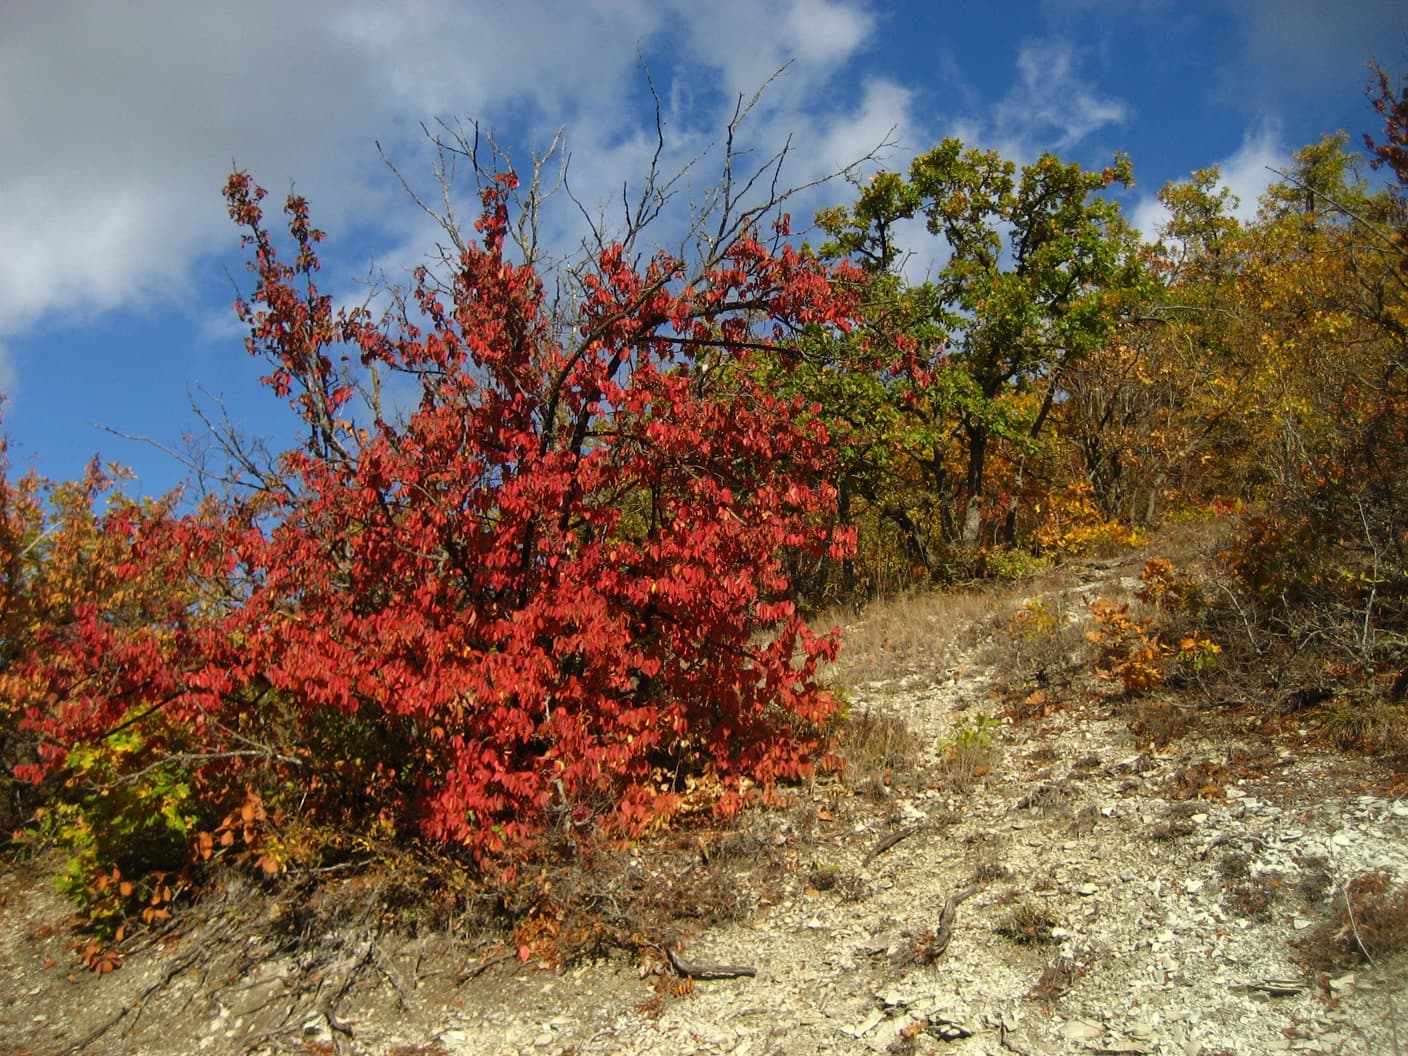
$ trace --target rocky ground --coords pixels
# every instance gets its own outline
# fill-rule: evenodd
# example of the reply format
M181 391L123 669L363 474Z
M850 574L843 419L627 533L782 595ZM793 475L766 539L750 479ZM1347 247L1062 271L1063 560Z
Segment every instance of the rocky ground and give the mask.
M1272 735L1256 711L1195 698L1166 702L1162 720L1179 728L1145 741L1152 717L1131 724L1131 703L1074 674L1090 597L1130 592L1142 557L1049 577L1033 590L1062 626L1043 645L1059 662L1020 642L1022 595L976 602L959 634L952 609L905 617L906 649L850 628L877 655L851 675L850 707L878 732L848 780L820 780L781 808L753 813L737 828L643 842L584 888L606 916L623 909L629 892L674 891L665 942L581 944L567 965L522 964L501 938L452 927L408 931L346 916L319 934L290 923L288 905L237 883L163 934L132 941L120 969L101 976L76 969L66 908L44 881L44 861L13 864L0 885L0 1054L256 1052L415 1054L602 1053L942 1053L1385 1054L1408 1050L1408 951L1378 939L1393 932L1393 893L1408 882L1408 810L1393 763L1313 749L1288 722ZM1348 954L1361 927L1372 962Z

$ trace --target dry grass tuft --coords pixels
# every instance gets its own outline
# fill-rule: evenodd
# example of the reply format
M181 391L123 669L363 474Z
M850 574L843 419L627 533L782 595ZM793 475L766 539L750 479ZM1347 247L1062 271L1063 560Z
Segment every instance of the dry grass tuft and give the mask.
M1083 606L1075 610L1064 595L1053 594L1048 596L1013 599L994 645L1001 653L1001 657L987 657L988 662L1006 670L1009 689L1013 691L1034 686L1043 687L1061 679L1084 652L1084 631L1087 615Z
M838 685L851 687L915 677L940 678L950 675L964 653L978 644L995 615L1010 604L1009 591L981 590L939 594L916 592L871 602L859 613L836 609L813 621L817 627L836 625L842 628L843 651L829 675Z
M1139 740L1139 744L1149 744L1162 748L1188 735L1194 729L1195 710L1182 706L1177 700L1164 697L1133 701L1128 712L1130 730Z
M867 709L858 715L843 718L836 735L837 752L846 760L845 777L848 786L858 792L878 799L884 797L898 776L912 777L917 771L921 748L919 742L899 717Z
M1337 700L1326 710L1321 721L1322 728L1329 739L1340 749L1383 753L1398 752L1408 749L1408 708L1385 700L1376 693L1359 693Z
M1017 901L994 928L995 932L1020 945L1045 945L1053 942L1053 930L1059 923L1047 909L1028 901Z
M1297 945L1302 958L1311 969L1318 971L1339 970L1366 963L1372 964L1381 959L1408 950L1408 886L1391 884L1388 875L1380 870L1363 874L1340 887L1333 900L1328 917L1322 921Z

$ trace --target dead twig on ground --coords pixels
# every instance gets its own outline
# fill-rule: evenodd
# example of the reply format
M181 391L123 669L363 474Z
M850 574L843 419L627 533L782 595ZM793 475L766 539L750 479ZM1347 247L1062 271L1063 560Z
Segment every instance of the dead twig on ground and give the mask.
M487 958L476 965L464 969L455 976L454 985L458 987L480 975L490 968L514 959L517 955L516 951L509 949L496 956Z
M201 944L176 958L160 977L141 991L134 1000L80 1040L61 1050L62 1056L90 1051L93 1044L130 1014L134 1016L125 1033L130 1034L148 1000L203 957L208 955L208 947Z
M937 926L933 932L921 936L914 942L914 957L923 964L932 964L944 954L951 940L956 920L957 906L982 889L982 884L973 884L948 897L945 903Z
M673 949L667 947L664 951L671 966L680 976L693 979L712 980L757 976L755 967L718 964L692 964L681 959Z
M918 822L895 831L882 838L871 850L862 861L861 867L865 868L877 857L903 840L915 834L923 829L928 822Z

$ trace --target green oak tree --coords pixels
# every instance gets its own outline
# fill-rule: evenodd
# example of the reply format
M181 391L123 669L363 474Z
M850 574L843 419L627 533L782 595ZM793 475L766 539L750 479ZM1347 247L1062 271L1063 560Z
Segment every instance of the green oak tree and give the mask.
M868 339L851 338L851 349L824 366L827 385L849 370L871 370L869 381L848 383L858 400L841 407L822 398L829 411L865 423L865 439L850 467L857 492L867 487L905 537L907 549L934 574L943 566L935 554L947 546L971 550L986 542L1012 542L1022 513L1034 514L1044 482L1033 478L1055 407L1065 399L1071 368L1102 347L1116 327L1148 297L1154 283L1137 235L1102 189L1132 183L1132 166L1124 156L1095 172L1047 153L1023 168L995 151L974 149L952 138L913 160L907 175L882 172L861 187L855 203L822 211L817 222L828 237L821 253L851 259L872 274ZM917 253L935 261L925 282L905 280Z

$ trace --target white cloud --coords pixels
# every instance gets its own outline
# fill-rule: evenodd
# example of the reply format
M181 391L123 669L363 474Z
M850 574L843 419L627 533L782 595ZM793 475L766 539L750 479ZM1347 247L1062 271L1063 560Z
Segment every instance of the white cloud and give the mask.
M1125 209L1128 220L1143 236L1145 240L1151 243L1156 242L1162 229L1167 223L1170 217L1168 212L1155 195L1145 194L1138 197L1134 205Z
M17 375L10 350L4 342L0 340L0 394L12 397L16 392ZM2 422L5 408L2 399L0 399L0 422Z
M791 62L793 74L764 100L768 108L801 108L811 101L808 91L856 55L874 33L874 19L860 9L830 0L793 0L789 3L758 3L753 0L718 0L705 4L692 4L681 1L670 4L685 28L684 50L699 63L718 72L719 87L730 109L737 95L749 95L771 74Z
M392 243L388 269L429 250L435 230L401 195L375 154L378 139L415 179L425 174L426 148L418 126L437 117L481 116L519 144L542 143L562 124L569 128L574 188L588 205L618 199L623 181L640 177L655 147L654 128L642 128L639 108L621 101L645 93L637 53L652 54L667 107L667 173L719 140L738 93L750 94L782 65L792 64L767 94L747 133L760 158L787 139L824 144L785 175L799 181L862 154L908 117L908 93L885 81L869 82L861 95L836 89L846 64L871 40L875 21L865 8L830 0L701 5L679 0L559 0L528 4L410 0L390 7L367 0L249 0L240 4L194 4L181 0L51 0L29 4L0 3L0 95L7 103L0 141L0 338L16 336L60 318L80 321L112 309L178 305L189 292L196 263L237 244L218 191L234 160L269 189L272 214L292 181L313 205L315 221L334 236L371 227Z
M828 0L797 0L786 13L787 40L792 41L796 57L803 64L824 68L845 62L869 38L874 28L874 20L865 13Z
M405 108L417 115L462 113L471 104L478 115L513 103L528 104L554 125L569 113L588 111L620 98L624 80L632 75L638 46L662 28L667 8L641 2L586 4L558 1L528 4L452 3L445 0L413 0L393 5L378 5L363 1L331 8L328 35L365 55L370 76L382 79L393 93L390 110Z
M813 149L823 169L833 171L853 163L884 142L891 141L897 146L911 139L914 133L912 109L913 93L895 82L883 79L872 79L865 82L862 97L853 111L832 114L822 125L820 138Z
M1126 124L1134 117L1132 107L1122 100L1102 94L1078 74L1078 57L1070 44L1057 40L1025 42L1017 58L1018 79L1005 98L996 105L994 113L995 132L1004 142L1004 153L1021 158L1045 150L1066 151L1108 125Z
M1245 223L1256 216L1260 198L1277 178L1272 169L1285 170L1290 161L1290 151L1284 146L1279 127L1271 121L1263 121L1247 131L1237 150L1227 157L1215 162L1220 171L1221 185L1231 191L1236 199L1234 215ZM1129 211L1130 221L1150 241L1154 241L1169 218L1167 211L1154 194L1144 194Z
M355 56L318 32L309 8L141 3L102 5L61 2L39 5L8 5L0 21L0 94L8 100L0 175L0 245L0 331L14 332L56 309L81 316L121 306L179 297L192 254L231 243L219 189L233 159L264 172L275 188L295 174L329 201L328 210L345 213L359 198L356 180L336 181L325 160L354 137L351 117L373 103ZM312 57L305 49L310 38L318 43Z
M1286 170L1291 160L1291 151L1284 146L1278 125L1270 122L1263 122L1248 131L1237 151L1219 163L1223 183L1239 201L1234 211L1239 220L1248 221L1255 217L1260 199L1270 185L1278 179L1272 169Z

